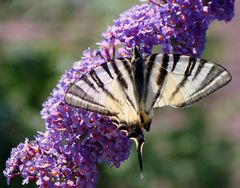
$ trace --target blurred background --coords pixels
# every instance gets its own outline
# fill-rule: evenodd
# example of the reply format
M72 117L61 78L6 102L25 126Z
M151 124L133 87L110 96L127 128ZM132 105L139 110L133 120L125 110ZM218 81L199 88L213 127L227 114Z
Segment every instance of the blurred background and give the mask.
M130 158L118 169L103 164L99 166L99 173L98 188L119 188L124 187L137 188L240 188L240 98L239 94L240 74L240 2L236 1L236 15L230 23L221 22L214 22L209 29L204 58L223 64L231 72L233 79L230 84L192 107L184 109L163 108L156 113L150 133L145 135L146 139L144 151L145 178L140 181L137 157L133 146ZM44 124L40 117L41 106L65 70L73 65L73 62L80 59L82 51L88 47L97 48L96 43L101 40L101 33L105 31L108 25L112 25L112 20L117 18L119 14L140 1L136 0L123 0L119 1L107 0L50 0L35 1L29 0L0 0L0 172L5 169L5 162L10 155L11 148L15 147L28 136L31 140L38 130L44 130ZM9 187L22 187L20 178L14 178ZM7 187L5 179L1 172L0 177L0 188ZM34 183L23 187L36 187Z

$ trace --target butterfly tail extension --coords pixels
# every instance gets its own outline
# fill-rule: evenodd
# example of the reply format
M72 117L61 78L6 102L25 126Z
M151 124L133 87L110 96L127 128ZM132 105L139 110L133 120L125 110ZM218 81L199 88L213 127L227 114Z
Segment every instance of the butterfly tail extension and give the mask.
M144 142L144 135L140 127L135 126L133 127L131 128L133 129L130 129L128 136L130 139L134 140L134 141L136 145L137 152L139 164L140 172L140 177L142 180L144 176L143 173L143 157L142 153Z
M144 143L144 137L139 138L137 139L138 141L138 146L137 150L139 163L140 171L140 177L142 180L144 176L143 169L143 156L142 152L143 153L142 151Z

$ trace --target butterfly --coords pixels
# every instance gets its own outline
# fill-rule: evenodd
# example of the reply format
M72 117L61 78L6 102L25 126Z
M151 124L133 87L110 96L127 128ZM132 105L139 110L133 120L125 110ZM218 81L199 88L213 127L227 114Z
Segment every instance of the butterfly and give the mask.
M204 60L184 55L174 54L154 54L143 57L138 47L133 47L132 58L117 58L102 64L83 76L69 87L65 96L65 101L68 105L107 116L112 120L121 131L126 131L129 138L133 139L136 143L140 169L142 177L143 173L142 150L144 142L144 137L143 130L149 131L151 123L154 113L154 109L165 106L180 107L185 107L189 106L217 90L231 81L231 74L221 65Z

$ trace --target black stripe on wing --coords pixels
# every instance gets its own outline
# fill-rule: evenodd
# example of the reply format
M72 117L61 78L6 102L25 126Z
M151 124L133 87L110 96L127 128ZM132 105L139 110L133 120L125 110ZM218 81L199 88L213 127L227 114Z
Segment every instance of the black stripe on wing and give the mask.
M104 84L96 73L96 71L94 70L92 70L89 75L90 75L95 82L99 88L103 88L104 86Z
M188 65L184 73L184 76L182 80L177 86L175 91L173 92L171 97L170 100L171 101L179 91L183 86L184 88L185 83L188 81L188 77L191 76L193 70L195 66L197 59L192 57L190 57L189 60ZM177 63L176 64L174 59L174 62L172 72L175 68ZM202 66L199 70L198 74L196 76L199 74L202 68ZM179 57L178 60L179 61L181 55L177 56ZM174 57L176 56L175 54Z
M144 80L145 66L145 62L140 53L137 47L133 51L133 56L131 60L132 65L133 69L134 82L135 90L135 94L138 100L139 105L142 99L144 91Z
M124 66L125 70L126 69L131 80L133 82L132 68L129 60L125 58L121 58L117 59L120 60Z
M173 65L171 71L172 72L173 72L176 66L180 59L181 55L179 54L173 54Z
M197 79L198 76L201 72L205 64L205 63L209 62L206 60L200 59L200 63L199 66L198 66L193 78L193 80Z
M109 97L116 102L119 102L118 99L116 99L110 91L105 88L105 85L99 76L97 75L95 70L92 70L90 73L91 76L93 80L94 80L98 87L99 88ZM109 77L111 74L112 73L108 72L109 71L108 64L106 63L104 63L106 64L101 66L103 67L104 65L105 68L104 70L108 73ZM91 86L93 85L88 79L87 83L90 84L91 84ZM87 79L83 79L84 82ZM99 92L98 89L97 92ZM95 86L94 88L96 89ZM107 69L108 71L106 71Z
M69 90L68 89L67 93L72 95L73 96L78 98L82 100L84 100L90 103L92 103L96 105L98 105L102 107L104 107L104 106L95 101L94 101L93 97L89 95L81 88L77 85L75 85L73 84Z
M108 63L105 63L101 64L101 65L105 71L106 71L110 78L111 77L113 80L113 76L110 71L108 65Z
M118 77L116 77L122 88L127 89L128 87L127 82L120 71L116 63L116 61L111 61L111 64L115 73L117 76Z
M148 92L148 87L150 79L152 72L152 70L154 66L154 64L156 57L159 54L155 54L151 55L148 59L144 60L146 61L146 72L144 85L145 85L144 89L144 93L143 100L145 101L147 100L147 96L149 91Z
M151 109L153 107L156 101L159 97L161 93L162 89L164 85L165 79L168 74L168 73L167 69L168 71L169 59L169 55L167 54L163 54L162 61L162 65L159 70L159 74L157 79L156 82L159 88L158 87L158 91L153 100L151 105Z
M87 76L83 76L81 79L91 88L96 92L98 93L98 91L96 87L94 85L88 78Z

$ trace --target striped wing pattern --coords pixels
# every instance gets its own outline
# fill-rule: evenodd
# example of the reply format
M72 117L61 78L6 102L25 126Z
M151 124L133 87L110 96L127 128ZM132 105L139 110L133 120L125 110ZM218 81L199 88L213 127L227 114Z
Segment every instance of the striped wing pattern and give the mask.
M138 105L135 98L132 77L131 65L129 59L114 59L116 60L106 63L102 64L83 76L76 82L70 86L65 96L66 103L72 106L81 108L82 109L98 113L105 115L112 116L116 117L118 122L125 123L129 123L137 118Z
M147 58L145 62L146 64L147 73L146 80L147 94L145 100L145 109L148 113L153 107L157 108L169 105L175 107L185 107L190 105L196 102L220 88L225 85L231 80L231 76L226 69L219 65L215 63L209 62L205 60L194 58L188 56L180 55L160 54L156 54Z
M76 82L70 86L65 96L65 100L67 104L86 110L91 111L116 118L118 123L125 123L128 125L143 123L139 115L143 112L151 119L153 109L165 106L184 107L191 105L225 85L231 80L231 76L226 69L219 65L208 61L183 55L171 54L154 54L143 59L137 48L131 59L126 58L118 59L102 64L83 76Z

